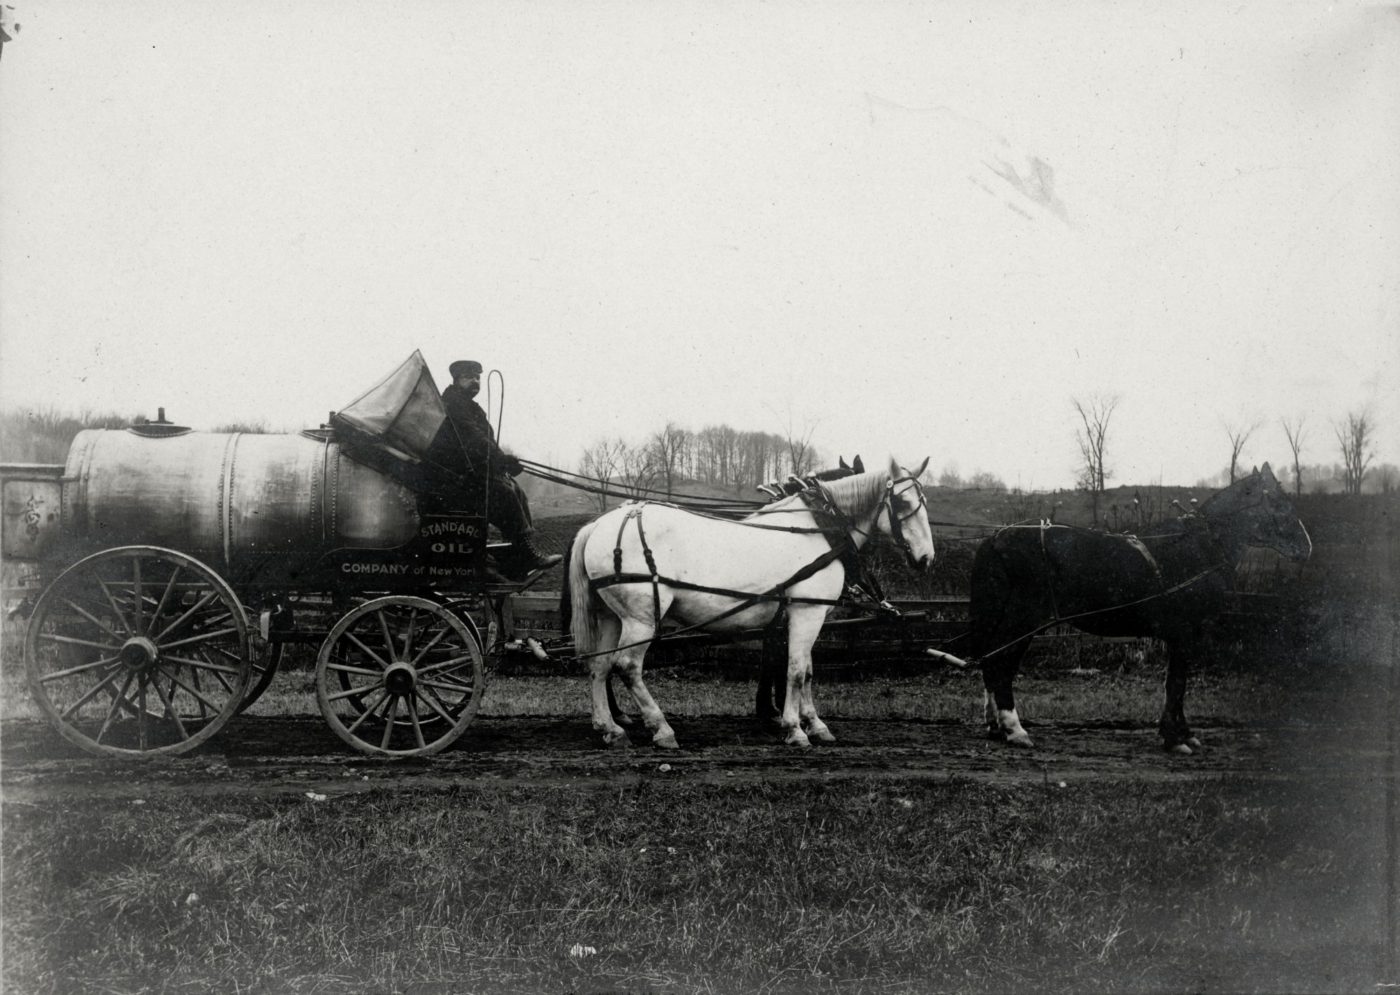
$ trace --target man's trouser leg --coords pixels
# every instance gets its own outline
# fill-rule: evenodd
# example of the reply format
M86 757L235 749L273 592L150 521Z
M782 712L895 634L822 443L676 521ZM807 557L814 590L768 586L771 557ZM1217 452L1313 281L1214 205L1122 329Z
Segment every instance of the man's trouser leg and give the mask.
M490 503L489 516L491 523L496 525L512 546L512 564L518 573L527 573L557 565L563 558L557 554L545 555L537 549L532 540L534 532L527 501L522 489L509 477L496 477L490 481Z
M489 521L499 528L504 538L513 544L518 544L531 529L531 523L526 506L522 502L522 493L509 477L492 477L489 483Z

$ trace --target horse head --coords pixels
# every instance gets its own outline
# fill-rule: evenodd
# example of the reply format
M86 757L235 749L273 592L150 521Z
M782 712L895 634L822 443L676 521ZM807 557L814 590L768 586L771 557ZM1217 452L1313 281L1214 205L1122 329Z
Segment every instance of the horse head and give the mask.
M1310 537L1279 482L1267 463L1213 496L1202 508L1202 513L1217 522L1228 522L1230 531L1242 537L1247 545L1267 547L1296 562L1307 561L1313 548Z
M883 513L876 516L876 526L891 538L904 554L909 565L915 570L930 571L933 567L935 555L925 496L920 479L929 462L928 457L915 469L902 468L891 456L883 501Z

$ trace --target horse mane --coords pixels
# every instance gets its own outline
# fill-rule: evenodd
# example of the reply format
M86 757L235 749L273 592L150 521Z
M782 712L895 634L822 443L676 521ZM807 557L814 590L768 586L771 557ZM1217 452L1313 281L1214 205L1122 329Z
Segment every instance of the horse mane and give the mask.
M889 479L889 471L881 470L849 476L822 484L835 504L848 514L858 515L870 509L883 497L885 486Z

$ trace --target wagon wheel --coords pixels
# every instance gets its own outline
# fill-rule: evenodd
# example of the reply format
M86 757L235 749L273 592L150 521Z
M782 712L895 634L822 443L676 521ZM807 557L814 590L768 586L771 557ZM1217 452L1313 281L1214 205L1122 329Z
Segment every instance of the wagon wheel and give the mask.
M268 642L259 649L252 651L252 672L248 688L237 708L237 713L241 714L260 698L269 686L278 668L283 652L283 642Z
M29 620L25 646L25 663L29 687L40 708L66 739L91 752L135 756L185 753L211 737L234 716L245 696L252 672L246 618L236 595L216 573L193 557L167 549L141 546L109 549L80 560L62 573L41 595Z
M409 596L388 596L369 601L350 610L332 627L318 654L316 673L317 702L324 718L339 737L360 752L394 756L429 755L440 751L456 740L475 716L486 683L480 640L473 622L432 600Z

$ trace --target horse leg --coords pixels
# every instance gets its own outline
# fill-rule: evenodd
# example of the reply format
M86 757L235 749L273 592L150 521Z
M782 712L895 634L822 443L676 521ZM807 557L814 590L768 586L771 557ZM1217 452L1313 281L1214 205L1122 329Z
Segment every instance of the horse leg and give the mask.
M1164 750L1188 756L1201 746L1200 740L1192 733L1184 713L1184 699L1189 676L1191 658L1197 646L1190 640L1172 640L1167 643L1168 659L1164 706L1159 725Z
M602 733L605 744L622 747L630 745L625 732L614 719L615 704L609 679L615 663L615 648L618 644L620 627L616 617L599 620L597 654L589 662L591 678L592 724L595 730Z
M798 706L800 725L811 738L823 742L834 742L836 738L818 715L815 707L813 688L813 671L811 650L826 615L826 609L818 611L790 611L788 634L790 665L793 657L800 659L803 674L802 693Z
M781 674L782 662L785 658L784 641L780 636L770 631L763 637L759 670L755 714L760 721L766 724L778 724L784 703L785 677Z
M1013 686L1021 660L1030 642L1030 638L1023 638L982 659L981 664L984 682L984 709L990 738L1002 739L1009 744L1020 747L1031 747L1033 743L1021 724L1015 705Z
M607 704L613 721L625 728L630 727L636 724L636 717L622 708L618 701L613 683L610 678L606 683Z
M645 726L652 732L652 741L655 746L665 749L678 749L678 745L673 731L642 679L642 667L648 641L656 631L651 624L629 620L623 622L620 639L621 648L616 655L616 666L638 706Z

